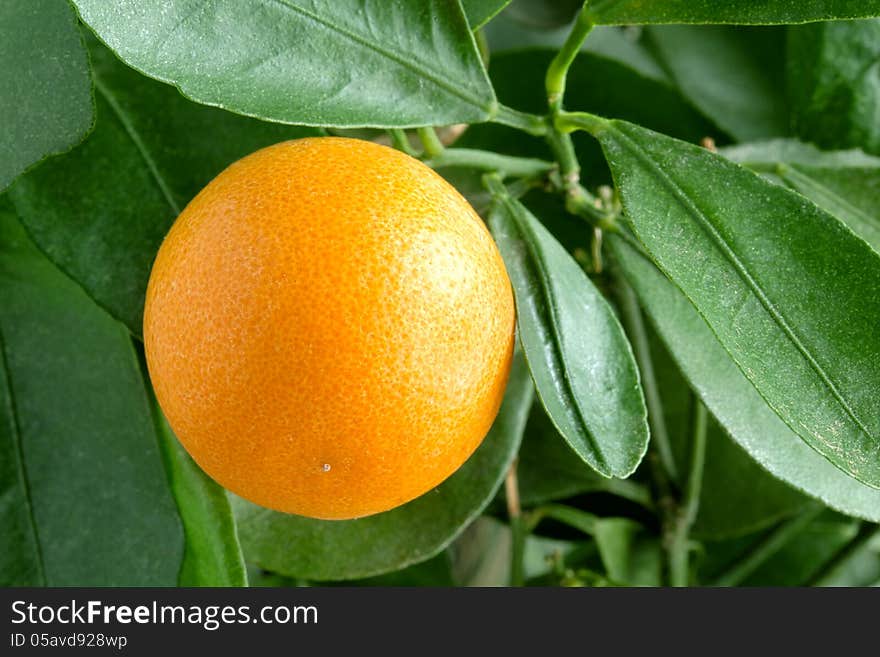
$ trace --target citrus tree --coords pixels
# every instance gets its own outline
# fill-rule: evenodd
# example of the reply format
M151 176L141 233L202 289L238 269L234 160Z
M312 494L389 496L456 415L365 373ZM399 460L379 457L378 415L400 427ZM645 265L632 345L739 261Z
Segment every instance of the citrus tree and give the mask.
M377 585L866 585L880 582L880 23L879 0L597 0L585 3L526 0L216 0L5 0L0 9L0 583L6 585L294 585L340 581ZM365 334L382 349L358 351Z

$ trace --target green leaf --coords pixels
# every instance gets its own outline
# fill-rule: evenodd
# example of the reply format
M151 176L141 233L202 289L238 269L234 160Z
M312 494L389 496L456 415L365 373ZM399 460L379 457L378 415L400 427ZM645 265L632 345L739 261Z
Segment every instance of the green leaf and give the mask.
M289 576L318 580L337 580L359 578L396 570L432 557L445 547L482 512L494 496L518 448L532 399L532 385L522 356L517 353L501 410L491 430L479 448L459 470L437 488L402 506L384 513L350 521L322 521L267 510L238 498L233 498L233 507L239 522L239 532L246 559L267 570Z
M620 239L610 236L609 243L618 262L672 356L704 403L737 444L773 475L841 512L880 522L880 491L862 484L839 469L803 441L777 416L731 359L709 327L681 291L662 274L650 261ZM707 475L703 485L715 487L715 482ZM665 406L669 397L662 391ZM710 448L706 456L714 454Z
M462 4L472 30L477 30L487 23L500 12L503 8L509 4L511 0L462 0Z
M880 398L875 391L880 376L880 344L875 337L880 316L880 257L842 223L801 196L776 185L714 153L621 121L600 121L593 128L604 147L627 214L637 236L663 271L684 291L743 372L782 419L810 445L847 473L870 485L880 488Z
M147 75L177 85L185 95L194 100L258 118L292 124L343 127L403 127L485 121L496 112L496 101L460 3L435 0L420 2L365 2L361 0L337 0L319 3L305 0L261 0L245 3L235 0L178 0L171 4L162 0L73 0L83 20L128 64Z
M834 23L828 23L790 28L788 35L788 88L792 109L792 119L795 132L805 140L814 142L825 148L860 147L869 152L880 154L880 122L877 117L880 110L880 19Z
M174 502L170 494L136 357L127 331L98 308L31 246L7 203L0 201L0 330L2 341L0 385L0 474L0 582L4 585L95 586L176 586L184 539Z
M97 95L97 122L93 135L71 153L54 159L20 179L9 192L30 235L47 256L86 290L88 294L138 336L141 331L144 296L152 262L166 232L188 201L223 168L254 150L287 139L315 134L314 130L273 125L197 105L182 98L173 88L149 80L125 67L105 48L95 45L91 49Z
M867 155L858 150L823 152L813 146L793 140L773 140L731 147L719 151L726 157L766 175L769 179L789 186L844 222L858 235L867 241L876 251L880 251L880 158Z
M790 0L726 0L722 3L715 0L596 0L589 6L599 24L689 23L764 24L786 24L835 19L845 19L880 15L880 1L876 0Z
M226 491L206 475L192 459L174 435L155 399L151 393L152 410L170 484L183 525L186 541L178 585L190 587L199 586L248 586L245 566L237 535L234 517ZM144 363L141 371L146 372Z
M93 102L87 55L83 46L74 13L65 0L5 0L0 6L0 119L0 154L0 191L6 188L15 177L47 156L66 151L81 141L91 127L93 120Z
M646 507L652 506L650 493L647 489L630 480L603 477L585 465L580 457L565 441L552 423L540 403L535 403L530 414L518 456L517 465L518 482L521 502L524 506L532 506L563 499L584 493L601 492L614 494Z
M662 26L648 28L646 34L661 62L685 97L706 116L710 118L725 132L740 141L784 135L788 133L788 117L784 86L784 35L779 28L734 28L719 26Z
M646 451L648 441L647 412L631 347L611 307L574 260L549 232L520 202L502 195L494 202L490 212L489 223L506 265L515 293L519 334L539 398L554 424L565 439L583 460L604 476L626 477L634 471Z
M692 536L702 539L744 535L766 527L804 508L809 502L809 498L769 473L729 436L715 418L710 415L707 422L706 445L699 509L691 531ZM679 472L687 471L690 460L694 396L685 378L655 331L651 331L649 346L673 454ZM613 236L610 246L634 287L647 295L651 293L651 277L642 271L643 267L652 268L654 276L663 277L650 263L626 244L619 245ZM783 424L784 431L817 459L825 460L793 436ZM658 300L650 299L642 305L652 309L652 304L666 301L661 289ZM841 478L848 478L825 461L825 466ZM738 373L724 351L718 346L722 358ZM775 422L782 424L770 410L765 409ZM757 395L746 380L741 383ZM660 283L674 288L672 284L665 280Z

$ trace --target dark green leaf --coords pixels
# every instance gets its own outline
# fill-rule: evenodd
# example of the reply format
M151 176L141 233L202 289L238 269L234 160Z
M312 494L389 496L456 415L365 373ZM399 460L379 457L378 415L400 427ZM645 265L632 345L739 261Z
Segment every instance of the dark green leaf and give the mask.
M880 15L880 0L725 0L721 3L717 0L596 0L589 6L600 24L685 23L770 24L788 24L833 19L845 19Z
M162 414L155 397L151 396L152 406L161 448L164 456L172 493L175 498L183 525L186 540L184 554L178 582L179 586L248 586L245 567L229 500L225 490L206 475L192 459L179 442Z
M33 240L58 266L83 286L90 296L128 326L135 335L140 335L145 291L153 259L170 225L187 202L228 164L257 149L282 140L316 133L312 130L273 125L194 104L181 97L174 89L147 79L124 67L104 47L94 46L91 53L97 92L97 125L85 143L67 155L53 159L19 180L9 192Z
M0 210L0 332L2 336L0 408L2 478L0 482L0 582L5 585L92 586L176 586L185 540L163 466L138 365L128 333L95 305L31 246L6 202Z
M722 149L722 154L730 159L767 175L769 179L789 186L844 222L876 250L880 252L880 158L867 155L858 150L823 152L810 145L793 140L773 140Z
M650 261L619 239L611 238L610 244L617 259L660 335L682 371L708 408L739 446L773 475L842 512L880 522L880 491L869 487L844 473L802 441L771 409L730 358L709 327L681 291L656 269ZM714 488L715 484L707 477L705 484ZM668 402L668 395L663 394L664 403Z
M472 30L478 29L488 22L508 4L511 0L462 0L462 4Z
M519 335L539 397L550 418L568 443L586 462L604 476L626 477L634 471L647 449L648 435L645 404L631 347L612 309L576 262L537 219L520 202L508 197L496 199L490 211L489 223L508 270L516 297Z
M267 510L237 498L232 501L239 523L239 531L246 558L264 569L289 576L318 580L337 580L359 578L396 570L429 558L440 551L480 514L495 494L518 448L532 399L532 386L523 357L517 353L501 410L491 430L479 448L459 470L437 488L402 506L384 513L350 521L321 521Z
M784 33L778 28L734 28L719 26L662 26L647 28L647 36L660 60L686 98L728 134L741 141L788 134L788 118L784 87Z
M707 430L707 439L699 509L691 534L698 538L716 538L743 535L756 531L800 510L809 502L809 498L770 474L729 437L715 418L710 415ZM690 460L690 443L692 432L694 398L689 386L675 362L656 334L651 331L650 349L672 450L679 472L687 471ZM651 276L642 270L646 267L653 269L651 264L625 244L619 245L614 237L611 246L632 285L641 293L648 295L653 292ZM782 425L785 432L816 459L824 461L820 456L801 443L770 410L766 409L773 421ZM662 290L642 304L651 312L655 303L669 303ZM720 355L738 375L736 368L719 345ZM825 466L841 479L850 479L826 462ZM755 395L754 389L740 376L742 383ZM653 275L662 278L662 274L654 268ZM702 352L703 358L710 358L712 353ZM665 284L673 288L672 284L664 280Z
M77 144L90 129L93 119L93 105L87 55L83 46L74 13L65 0L5 0L0 7L0 126L0 191L6 188L13 179L26 169L50 155L65 151Z
M788 29L788 87L792 108L792 118L795 132L803 138L826 148L860 147L869 152L880 154L880 122L877 117L880 110L880 20L866 20L804 26Z
M770 405L799 436L843 470L867 484L880 488L880 398L875 391L880 376L880 342L875 338L880 315L880 257L840 222L801 196L776 185L714 153L621 121L609 121L593 126L605 150L627 214L640 241L665 273L684 291L737 364Z
M291 124L345 127L400 127L486 121L496 110L496 101L460 3L441 0L372 3L361 0L337 0L317 3L304 0L260 0L244 3L239 0L178 0L171 4L162 0L73 0L83 20L128 64L150 76L174 84L193 100L259 118Z

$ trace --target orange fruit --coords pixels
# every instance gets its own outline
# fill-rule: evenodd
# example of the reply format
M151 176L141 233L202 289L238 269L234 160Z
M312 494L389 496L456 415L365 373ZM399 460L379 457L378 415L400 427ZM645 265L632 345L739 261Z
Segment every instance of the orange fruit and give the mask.
M497 414L510 369L514 336L514 301L501 256L479 216L456 190L426 165L396 150L365 141L326 137L284 142L256 152L229 166L202 190L182 212L162 244L153 267L146 297L144 332L148 368L159 403L176 435L198 464L221 485L258 504L279 511L326 519L354 518L394 508L432 489L454 472L480 444Z

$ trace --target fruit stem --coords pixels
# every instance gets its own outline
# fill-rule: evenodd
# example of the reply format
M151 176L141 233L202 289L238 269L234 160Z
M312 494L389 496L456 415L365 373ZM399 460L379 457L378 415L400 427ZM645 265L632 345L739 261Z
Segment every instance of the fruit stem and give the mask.
M406 133L403 129L396 128L394 129L389 129L388 131L393 147L413 157L419 156L416 150L412 145Z
M425 155L429 158L435 158L439 156L444 152L445 148L433 127L429 126L417 128L417 133L423 145Z

